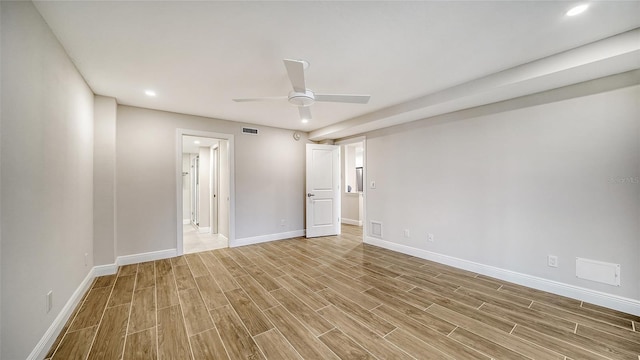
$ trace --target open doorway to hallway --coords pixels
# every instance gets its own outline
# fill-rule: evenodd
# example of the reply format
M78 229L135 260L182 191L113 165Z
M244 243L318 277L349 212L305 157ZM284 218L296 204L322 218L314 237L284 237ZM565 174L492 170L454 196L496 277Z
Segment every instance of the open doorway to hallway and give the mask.
M199 136L182 135L182 249L184 254L229 247L229 190L230 178L228 141L223 139Z
M365 174L365 164L366 160L365 151L365 137L360 137L337 142L336 144L341 146L342 185L341 216L342 230L351 236L363 242L363 229L366 223L365 210L366 187Z

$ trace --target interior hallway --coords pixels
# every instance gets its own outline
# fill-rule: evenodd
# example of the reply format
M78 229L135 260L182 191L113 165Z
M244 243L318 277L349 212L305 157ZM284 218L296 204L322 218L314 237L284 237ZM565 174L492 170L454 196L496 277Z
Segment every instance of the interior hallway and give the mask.
M183 250L184 254L188 254L224 248L228 247L228 239L220 234L210 234L206 233L202 234L197 231L192 224L183 224Z

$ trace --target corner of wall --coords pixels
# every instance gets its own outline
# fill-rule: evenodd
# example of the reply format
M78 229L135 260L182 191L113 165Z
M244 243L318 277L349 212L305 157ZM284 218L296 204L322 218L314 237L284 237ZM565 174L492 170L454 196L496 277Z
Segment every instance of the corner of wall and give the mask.
M32 351L43 335L55 321L63 321L60 316L65 313L64 304L74 297L74 289L85 280L92 266L85 255L93 252L93 141L94 135L93 112L94 100L92 92L32 2L14 2L1 2L2 16L2 101L2 176L2 253L1 270L4 277L11 274L11 281L1 281L2 346L0 357L10 359L26 358ZM50 309L43 307L43 300L50 291L55 297ZM47 139L33 142L27 147L23 146L30 139Z
M102 265L115 263L116 257L115 247L116 241L116 216L115 212L116 206L116 183L115 179L116 163L116 131L117 103L115 98L95 95L94 100L94 191L93 195L94 201L94 211L93 222L94 226L93 237L93 257L95 265Z
M106 266L99 266L93 267L63 307L52 323L28 357L27 360L38 360L44 358L65 325L69 320L74 310L80 303L84 294L88 291L95 277L114 274L118 271L116 265L108 265Z

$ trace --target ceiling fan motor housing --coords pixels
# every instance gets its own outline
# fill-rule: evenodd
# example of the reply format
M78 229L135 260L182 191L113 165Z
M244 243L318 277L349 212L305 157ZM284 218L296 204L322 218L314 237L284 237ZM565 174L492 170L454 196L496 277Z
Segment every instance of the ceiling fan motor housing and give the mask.
M314 93L310 90L307 89L303 92L299 92L293 91L289 93L288 101L292 104L299 107L306 107L311 105L315 102L315 98Z

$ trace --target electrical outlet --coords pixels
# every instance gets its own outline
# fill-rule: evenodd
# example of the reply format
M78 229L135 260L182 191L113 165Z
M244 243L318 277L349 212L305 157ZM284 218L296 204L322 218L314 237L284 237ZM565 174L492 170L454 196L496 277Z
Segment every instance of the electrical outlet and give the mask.
M285 227L286 223L286 220L285 219L281 219L280 224L281 227Z
M88 266L88 253L85 253L84 256L84 263L85 267Z
M430 242L434 242L434 234L430 233L428 233L427 236L427 240Z
M548 266L551 267L558 267L558 257L554 255L548 255Z
M46 313L48 313L51 311L53 304L53 292L51 291L49 291L46 296Z
M376 189L376 182L374 181L370 181L370 188L372 189Z
M409 229L404 229L404 236L405 238L409 238L410 237L410 233Z

